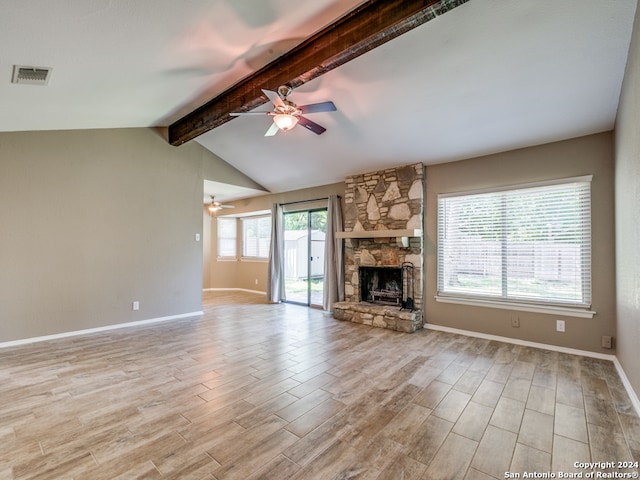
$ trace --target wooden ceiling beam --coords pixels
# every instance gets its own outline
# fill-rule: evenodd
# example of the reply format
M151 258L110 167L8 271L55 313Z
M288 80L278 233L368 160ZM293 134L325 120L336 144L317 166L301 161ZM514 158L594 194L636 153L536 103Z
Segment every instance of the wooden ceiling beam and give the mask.
M248 111L268 101L260 89L277 90L278 86L287 84L295 88L336 68L426 22L437 15L437 8L444 4L444 11L468 0L368 0L267 65L241 80L213 99L170 125L168 129L169 141L172 145L180 145L233 119L230 113Z

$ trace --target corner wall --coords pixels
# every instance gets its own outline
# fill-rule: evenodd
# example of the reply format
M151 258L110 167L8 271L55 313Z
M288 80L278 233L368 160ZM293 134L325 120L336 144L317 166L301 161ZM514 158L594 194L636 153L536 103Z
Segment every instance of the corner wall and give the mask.
M615 351L601 348L601 336L615 336L615 292L613 198L613 133L599 134L467 160L426 167L426 184L425 261L426 265L425 322L463 330L582 350L610 354ZM598 313L591 319L443 303L435 302L437 289L437 194L457 192L593 174L592 192L592 309ZM555 319L563 319L566 323L566 333L555 332ZM520 320L520 328L512 328L510 318L516 314Z
M640 358L637 353L640 342L640 101L640 7L636 11L635 22L617 116L615 142L615 190L616 244L617 320L618 338L617 355L628 379L636 393L640 395Z
M0 342L4 342L148 319L192 313L201 310L202 260L202 243L195 241L195 234L202 230L203 166L210 154L200 145L193 143L177 148L169 145L151 129L93 130L0 133ZM132 311L133 300L140 301L140 311Z

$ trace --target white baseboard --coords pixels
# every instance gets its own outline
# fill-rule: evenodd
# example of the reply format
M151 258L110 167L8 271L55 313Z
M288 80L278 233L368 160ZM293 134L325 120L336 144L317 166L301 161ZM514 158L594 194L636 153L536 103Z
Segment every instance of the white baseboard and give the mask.
M581 350L535 342L528 341L506 337L458 329L444 326L429 324L428 323L423 326L428 329L485 339L492 340L524 346L543 349L576 355L613 361L616 357L613 355Z
M615 355L588 351L546 344L499 336L464 330L426 323L423 328L490 340L542 349L564 353L612 361L623 383L638 416L640 416L640 402L619 361Z
M0 343L0 349L10 347L57 339L72 337L102 332L124 328L128 328L162 322L186 318L197 317L203 315L204 311L197 311L188 313L155 318L118 324L109 325L105 326L61 333L43 336L35 337Z
M633 405L637 415L640 416L640 401L629 380L624 371L622 366L617 357L615 357L614 364L619 375L623 383Z
M243 292L259 294L266 295L266 291L261 291L253 290L242 288L207 288L202 290L205 292L210 291L243 291Z

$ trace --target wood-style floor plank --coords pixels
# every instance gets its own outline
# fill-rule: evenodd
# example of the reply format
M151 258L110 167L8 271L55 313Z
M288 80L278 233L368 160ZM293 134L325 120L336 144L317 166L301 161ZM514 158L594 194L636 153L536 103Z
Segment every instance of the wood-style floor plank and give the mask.
M266 304L263 296L244 292L205 292L203 318L181 320L0 349L0 479L208 479L276 480L492 479L505 478L505 472L557 471L576 472L574 461L640 460L640 421L612 362L430 330L406 334L338 321L320 311L287 304Z

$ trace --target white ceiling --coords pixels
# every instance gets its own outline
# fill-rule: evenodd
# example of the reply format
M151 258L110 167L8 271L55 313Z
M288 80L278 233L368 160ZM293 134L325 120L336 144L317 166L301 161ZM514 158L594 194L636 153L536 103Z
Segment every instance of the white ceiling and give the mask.
M295 90L290 99L301 105L333 99L339 111L308 116L328 129L320 137L300 127L265 139L270 117L239 117L195 140L272 192L280 192L342 181L345 176L418 161L427 164L457 160L609 130L613 128L637 0L470 0L469 2ZM168 125L355 6L361 0L319 0L300 2L277 0L35 0L0 0L0 99L0 131L140 127ZM48 86L10 84L13 64L54 67ZM215 198L224 201L256 192L229 191Z

